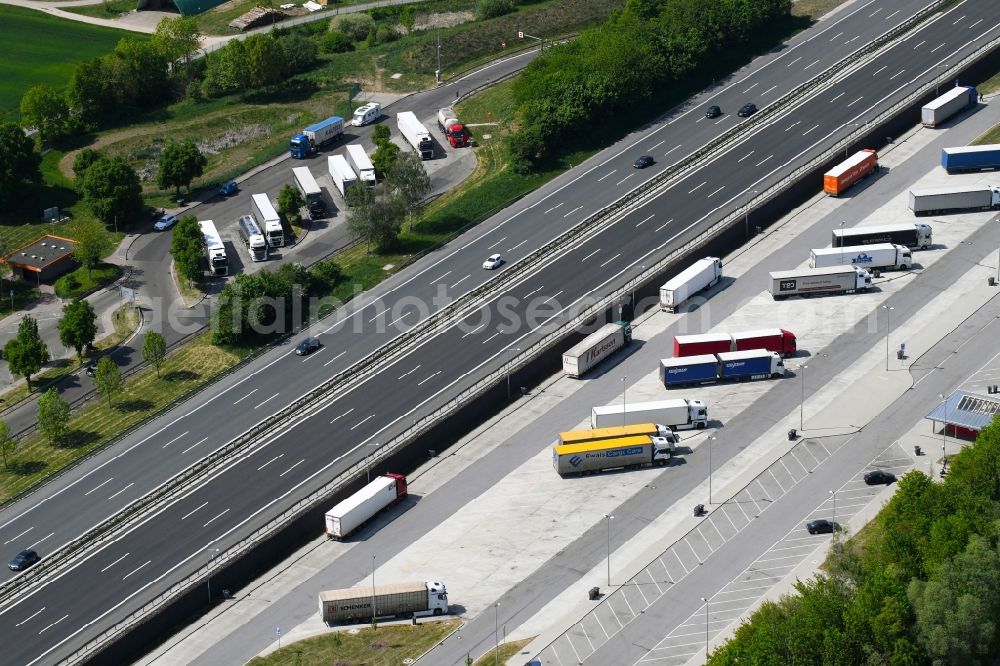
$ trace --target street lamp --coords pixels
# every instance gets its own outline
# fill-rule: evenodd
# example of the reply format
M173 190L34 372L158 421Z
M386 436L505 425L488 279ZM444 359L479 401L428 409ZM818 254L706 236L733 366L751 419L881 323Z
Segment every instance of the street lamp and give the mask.
M371 444L371 445L374 450L371 453L366 453L365 460L366 470L366 474L367 482L370 483L370 459L373 454L375 449L376 451L379 443L375 442Z
M510 382L511 366L512 362L511 355L512 352L519 352L522 350L516 347L514 348L507 348L507 371L506 375L507 383L507 396L508 402L511 398L511 389Z
M622 384L623 413L622 416L622 426L626 426L626 412L627 408L626 399L626 386L627 376L623 376L621 380Z
M631 294L631 320L634 320L636 315L635 306L635 286L638 276L633 282ZM642 275L645 269L645 265L641 265L639 275ZM1000 268L997 269L1000 271Z
M376 598L375 575L375 570L376 556L372 554L372 625L373 631L377 630L376 609Z
M614 516L610 514L604 514L604 516L607 520L607 583L609 588L611 587L610 572L611 542L611 522L614 518Z
M712 504L712 443L718 438L714 435L708 438L708 449L709 471L709 484L708 503L710 507Z
M800 432L804 431L804 416L803 412L804 400L804 387L805 371L808 367L808 365L801 365L800 368L801 372L800 393Z
M891 325L891 312L894 308L891 306L882 305L881 308L886 311L887 317L886 342L886 371L890 370L889 369L889 336Z
M495 666L499 666L499 650L498 627L498 616L499 602L495 602L494 606L495 610Z
M706 617L705 628L705 663L708 664L709 658L709 600L705 597L701 597L701 599L705 605L705 613Z
M218 548L209 548L204 552L208 552L210 557L209 568L207 579L207 583L208 601L210 605L212 601L211 586L211 565L214 558L221 550Z
M745 236L749 237L749 196L751 192L756 195L760 192L756 190L746 190L745 193Z
M943 394L939 394L939 396L942 400L943 415L942 440L942 470L946 465L946 435L948 423L947 416L947 397Z
M832 497L833 504L832 527L832 539L836 540L837 527L836 520L836 490L831 490L827 492L829 492Z
M840 228L840 261L840 265L843 265L844 261L844 249L845 240L843 237L843 231L845 222L841 221L839 224Z
M936 96L940 95L940 75L939 71L942 67L946 66L946 63L938 63L935 67L936 91Z

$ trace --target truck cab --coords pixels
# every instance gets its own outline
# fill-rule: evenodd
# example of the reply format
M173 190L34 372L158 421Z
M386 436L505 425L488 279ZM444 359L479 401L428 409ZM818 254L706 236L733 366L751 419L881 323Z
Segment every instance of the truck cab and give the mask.
M311 155L315 150L314 146L309 137L301 133L297 133L291 137L289 145L290 156L294 159L304 159Z
M695 425L696 428L701 429L707 426L708 419L707 414L707 407L704 401L696 399L688 399L689 418L690 422Z
M448 613L449 609L449 603L445 584L437 581L427 581L426 583L428 594L428 611L435 615L440 615Z
M652 437L653 446L652 461L654 465L659 466L665 465L672 457L675 446L675 440L662 437Z

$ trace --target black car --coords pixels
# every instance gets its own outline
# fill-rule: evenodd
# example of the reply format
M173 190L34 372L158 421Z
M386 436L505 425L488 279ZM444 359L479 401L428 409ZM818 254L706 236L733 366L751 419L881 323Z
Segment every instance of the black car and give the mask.
M748 117L752 115L757 112L757 108L755 104L751 103L746 103L739 109L738 114L739 117Z
M874 470L864 474L864 482L868 485L888 485L894 483L897 479L894 474L881 470Z
M305 339L296 347L295 352L298 355L303 356L308 355L322 347L320 341L315 337L310 337Z
M713 105L707 108L706 114L706 118L712 119L721 116L722 112L720 107L716 105Z
M97 368L97 363L92 363L85 367L85 372L88 377L95 377Z
M831 521L823 519L810 521L806 526L809 534L818 534L833 533L834 525Z
M12 571L23 571L39 561L42 558L33 550L27 549L20 552L12 559L8 565L8 568Z
M645 155L638 158L634 163L634 168L638 169L642 169L653 165L655 161L653 157L648 155Z

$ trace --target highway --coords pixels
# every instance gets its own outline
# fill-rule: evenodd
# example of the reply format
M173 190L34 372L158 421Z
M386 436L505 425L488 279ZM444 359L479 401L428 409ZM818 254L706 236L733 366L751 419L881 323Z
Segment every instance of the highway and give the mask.
M518 302L500 312L490 305L493 324L484 326L480 317L447 331L333 403L309 421L288 425L290 431L207 485L194 490L156 518L156 530L143 529L103 549L64 578L2 612L5 647L14 663L53 658L131 607L207 556L205 548L226 547L284 502L318 484L347 452L388 436L399 421L447 399L505 353L504 348L530 341L534 326L513 326L506 333L495 328L499 316L535 314L539 325L555 318L559 311L687 238L705 216L716 216L740 203L742 190L763 187L823 141L885 102L884 96L903 95L912 80L926 81L941 55L988 30L995 30L1000 9L969 2L952 9L951 19L939 20L842 83L797 108L789 117L761 129L722 158L688 176L657 199L549 265L509 293ZM139 433L129 446L145 441L141 453L160 453L155 462L132 451L60 495L1 528L11 544L23 544L43 512L52 512L62 502L72 502L75 514L74 532L149 487L156 477L189 462L260 418L247 414L246 405L271 411L342 366L337 366L394 331L377 332L400 317L420 318L388 307L377 297L363 298L338 335L324 335L325 349L305 359L273 354L227 383L227 391L212 396L211 408L176 412L176 422L157 434L153 428ZM516 225L497 224L468 244L454 243L450 249L390 281L384 293L401 299L404 287L433 294L442 287L446 294L460 293L484 277L477 267L490 243L515 257L519 245L538 246L545 240L540 217L559 227L579 220L586 211L564 209L567 185L557 180L555 196L544 191L524 201L531 214L520 216L522 234L510 239ZM652 129L629 154L587 169L583 175L600 182L627 165L640 150L663 158L674 149L659 134L667 124ZM794 86L787 62L796 57L790 47L770 62L775 79ZM761 156L760 171L749 171L740 165L746 154ZM343 437L332 451L330 437L334 431ZM695 132L679 123L677 130L687 137ZM109 471L117 463L129 466L124 473ZM833 103L849 94L849 108ZM377 329L364 335L353 335L355 323L360 330ZM698 129L694 113L673 120L687 119ZM32 536L45 535L49 527L40 527ZM584 176L566 177L575 184ZM90 505L90 493L101 499ZM60 608L56 614L38 608ZM581 262L594 267L581 272ZM411 393L421 392L416 405Z

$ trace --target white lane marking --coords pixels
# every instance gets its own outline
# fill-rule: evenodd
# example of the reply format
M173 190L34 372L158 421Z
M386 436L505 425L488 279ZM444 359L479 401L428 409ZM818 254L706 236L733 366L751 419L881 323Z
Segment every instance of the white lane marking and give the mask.
M807 65L803 69L806 70L819 63L821 59L818 59Z
M417 314L415 310L411 310L406 312L396 319L390 322L389 322L388 326L393 326L408 316L413 314Z
M582 206L578 206L572 210L562 216L566 218L582 208Z
M689 195L696 191L707 183L707 181L704 181L688 192Z
M707 194L707 198L710 198L725 188L725 186L723 185L708 195Z
M600 263L600 267L604 268L603 267L619 258L621 256L620 252L612 257L601 264Z
M45 610L46 607L43 607L30 616L26 618L22 621L16 624L15 627L19 627L26 623L32 619Z
M481 344L486 344L494 339L500 335L499 331L494 334L488 338L484 340Z
M673 217L666 222L655 230L655 232L659 232L667 226L672 222L673 222Z
M279 476L279 478L284 476L290 472L296 467L303 463L306 459L303 459L294 464L282 473Z
M422 364L419 364L409 371L404 373L398 377L398 380L401 380L410 374L411 374L421 367L422 367Z
M257 472L261 470L268 465L284 456L284 452L274 457L257 468Z
M115 498L126 491L134 485L135 485L134 481L133 483L130 483L120 490L108 498L108 500L111 500Z
M973 28L977 25L984 20L982 19L980 19L976 21L968 26L970 30L971 29Z
M930 51L930 53L933 53L942 48L947 44L945 43L943 43L941 44Z
M755 150L752 150L744 156L738 160L738 163L740 163L754 154Z
M873 13L869 14L869 18L873 17L882 11L883 8L876 9Z
M124 580L136 573L140 570L152 562L149 560L135 569L130 572L123 577L122 580Z
M352 407L342 414L336 417L330 422L331 424L354 411L355 408Z
M759 82L753 83L750 87L743 91L743 94L745 94L749 92L759 84Z
M618 170L614 169L603 176L597 179L598 182L600 182L614 174Z
M810 133L819 127L819 124L817 124L812 127L804 132L803 135L804 136L808 135Z
M863 99L863 96L861 96L853 101L847 105L847 109L848 108L852 106Z
M756 164L756 167L759 167L769 160L773 157L773 154L765 158L760 162Z
M29 549L31 549L43 542L55 534L55 532L52 532L35 542L29 545Z
M215 516L210 519L205 523L203 524L203 528L208 526L210 524L230 511L230 508L227 508Z
M527 242L527 239L516 245L512 247L507 250L508 252L512 252L517 249L523 245Z
M105 572L116 564L120 562L127 557L131 553L127 553L122 556L99 571L103 574Z
M368 320L368 323L371 323L383 315L389 310L385 309L382 309L384 310L379 311L375 316Z
M468 332L462 336L462 339L477 332L483 328L484 328L486 324L482 324L477 327L471 331Z
M835 102L846 93L846 91L840 93L830 100L831 104Z
M635 225L636 229L637 228L654 217L655 217L655 213L651 214L647 217Z
M467 279L471 277L471 274L468 274L453 284L449 286L449 289L453 289Z
M255 388L247 394L233 403L234 405L238 404L244 400L248 398L259 390L258 388Z
M110 478L83 494L87 496L94 492L114 479L114 477L110 477Z
M543 305L556 298L563 293L563 290L560 290L560 291L545 299L546 300L542 302Z
M627 175L622 179L616 183L616 186L618 186L625 182L628 179L633 175L635 175L631 173Z
M346 350L345 350L335 356L330 360L324 364L324 367L328 366L341 357L346 354Z
M651 152L665 142L665 140L661 140L656 144L649 148L648 151Z
M492 249L501 243L508 238L508 236L504 236L504 237L498 240L492 244L488 246L487 245L487 249Z
M33 526L26 529L17 535L8 540L4 542L4 545L10 544L12 542L18 539L29 532L35 528Z
M263 405L279 395L279 393L276 393L271 396L263 401L254 406L255 410L260 408Z
M48 625L37 633L40 635L50 628L58 624L70 616L66 614L58 620Z
M887 69L887 65L884 65L874 72L872 76L876 76L881 72L886 69Z
M443 371L439 370L431 375L422 380L423 381L418 382L417 386L421 386L428 381L429 381L438 375Z
M801 56L796 58L795 59L788 63L786 67L790 68L791 66L803 58Z
M327 349L325 346L321 346L311 353L306 356L302 359L302 363L308 362L308 361L312 360L322 352L323 352ZM383 313L388 312L386 309Z
M830 39L829 41L832 42L836 40L841 36L843 35L843 32L839 32Z
M207 506L208 502L206 501L180 518L184 520L206 506Z
M358 422L348 430L352 431L359 427L366 422L371 419L374 418L374 414L371 414L360 421Z
M907 70L904 69L902 70L901 70L889 78L889 80L892 80L898 76L902 74Z
M173 443L185 436L189 434L189 431L185 431L185 432L178 436L172 439L165 444L164 444L162 448L166 448Z
M854 37L846 42L845 41L845 45L852 43L852 42L857 40L860 36L860 34Z
M668 155L676 150L681 148L683 144L680 144L664 153L664 156Z
M203 438L193 445L185 449L181 452L182 454L186 453L192 449L205 442L205 441L209 438L205 437Z
M964 15L962 15L952 23L952 25L956 25L963 20L966 16Z
M553 211L560 207L564 204L564 202L560 202L560 203L546 210L543 214L548 214L548 213Z
M544 288L544 286L540 286L535 289L530 292L529 292L522 297L522 301L527 299Z
M581 263L586 261L590 258L599 253L601 251L600 247L592 252L581 259Z
M784 131L786 132L790 131L800 124L801 124L801 121L796 121L796 122L787 127Z
M428 283L428 284L432 286L438 283L453 272L450 270L444 274Z
M926 41L927 40L923 40L917 44L913 47L913 50L915 50L925 43Z
M775 85L761 93L760 96L763 97L765 96L772 91L778 86Z
M894 16L899 13L900 13L900 10L897 10L893 12L885 17L887 21L888 20L890 19Z

